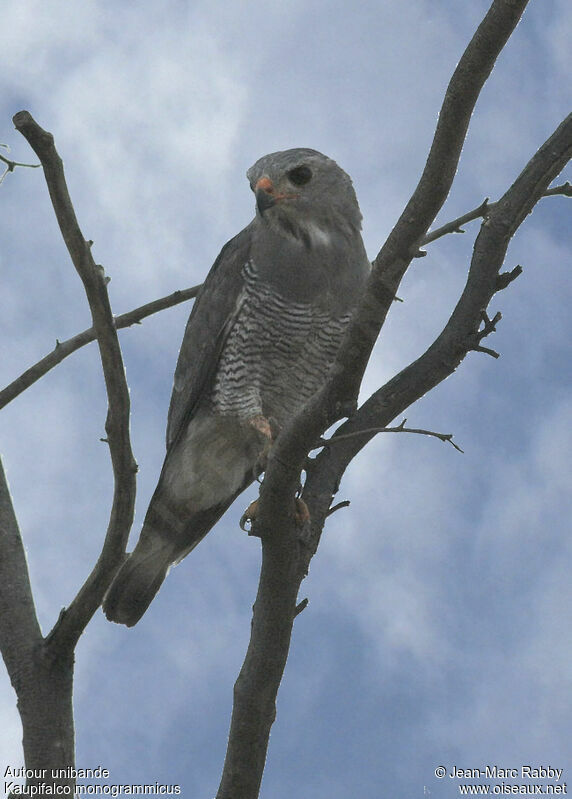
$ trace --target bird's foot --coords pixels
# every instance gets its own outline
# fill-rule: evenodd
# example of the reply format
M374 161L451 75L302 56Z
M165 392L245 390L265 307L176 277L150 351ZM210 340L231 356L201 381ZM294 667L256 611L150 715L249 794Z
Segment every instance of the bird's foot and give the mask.
M239 524L242 530L247 531L251 536L252 524L256 518L258 511L258 499L251 502L241 517ZM294 515L295 523L302 528L306 523L310 521L310 514L306 503L300 498L295 498L295 510ZM251 525L247 529L247 524Z
M256 517L257 512L258 500L254 500L256 501L251 502L240 518L239 525L242 530L248 532L249 536L251 533L251 527L252 523Z

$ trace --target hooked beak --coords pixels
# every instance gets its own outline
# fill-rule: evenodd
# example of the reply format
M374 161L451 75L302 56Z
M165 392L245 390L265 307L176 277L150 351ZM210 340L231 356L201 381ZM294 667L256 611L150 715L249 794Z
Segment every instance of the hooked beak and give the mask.
M260 213L262 214L271 207L275 205L276 199L274 186L271 180L267 177L262 177L257 182L254 189L257 207Z
M274 185L271 179L265 175L256 182L254 189L257 207L261 215L275 204L284 200L297 198L300 195L293 193L277 193Z

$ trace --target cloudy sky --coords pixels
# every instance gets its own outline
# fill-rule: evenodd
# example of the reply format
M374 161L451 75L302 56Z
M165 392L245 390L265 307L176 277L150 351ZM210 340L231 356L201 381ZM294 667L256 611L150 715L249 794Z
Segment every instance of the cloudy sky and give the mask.
M431 438L380 435L346 473L340 494L352 506L332 517L302 589L310 604L296 623L261 795L273 799L332 799L458 795L458 779L435 779L435 768L540 765L564 769L561 781L572 781L572 631L570 458L572 441L570 200L550 197L528 218L508 252L506 268L523 265L523 275L490 305L504 317L489 345L502 352L499 360L472 353L452 377L407 412L409 424L454 434L465 455ZM336 159L353 177L364 216L365 245L373 259L414 187L425 159L445 85L489 1L415 0L404 3L365 0L358 4L317 0L126 3L107 0L7 0L3 3L0 57L0 138L17 161L35 161L26 143L14 130L10 117L24 107L55 135L82 230L111 279L110 294L116 314L202 280L223 244L252 219L253 203L244 172L261 154L296 146L314 147ZM246 649L259 564L259 543L238 530L238 519L253 493L241 498L192 556L174 570L143 621L130 631L96 616L77 647L75 704L78 766L109 768L112 783L177 782L187 797L210 799L216 792L225 749L234 681ZM106 402L94 345L75 354L3 411L0 418L0 449L26 545L38 614L46 633L81 585L100 549L110 508L111 472L103 435ZM480 98L453 189L439 220L444 222L501 193L570 109L572 4L567 0L533 0ZM0 223L0 379L4 385L61 341L90 325L87 305L59 235L40 170L18 170L3 181ZM436 244L410 269L367 374L363 397L423 351L443 326L463 285L478 222ZM188 308L181 306L121 333L132 403L133 448L140 468L135 536L160 469L171 380ZM21 765L21 732L12 687L0 673L0 767Z

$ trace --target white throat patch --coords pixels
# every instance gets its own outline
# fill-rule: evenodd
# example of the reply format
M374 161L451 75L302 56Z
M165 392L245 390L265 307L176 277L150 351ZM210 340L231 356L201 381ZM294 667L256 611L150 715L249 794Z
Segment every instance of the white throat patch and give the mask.
M306 229L311 241L314 246L327 246L331 244L331 236L329 232L312 222L306 225Z

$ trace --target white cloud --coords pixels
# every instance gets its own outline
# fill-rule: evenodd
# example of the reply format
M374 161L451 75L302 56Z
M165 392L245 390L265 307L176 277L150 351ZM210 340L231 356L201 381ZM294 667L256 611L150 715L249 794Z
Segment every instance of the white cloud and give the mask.
M311 603L296 623L292 652L279 703L287 724L274 728L267 785L277 799L312 785L316 798L331 794L334 782L343 796L384 780L392 767L380 749L389 728L399 757L413 751L412 763L398 775L397 793L413 796L412 775L440 751L453 751L467 764L479 756L518 758L525 752L561 753L570 735L570 720L560 700L567 681L569 609L569 385L565 375L570 339L567 219L562 200L552 200L528 220L509 253L507 269L521 262L526 272L493 302L505 316L493 341L503 358L470 355L452 378L406 413L415 425L454 433L466 455L430 438L382 435L352 464L339 493L353 505L332 516L303 590ZM184 285L200 282L223 242L250 220L253 202L243 172L263 152L295 145L315 146L335 156L354 178L364 213L368 250L373 257L417 181L447 79L487 1L467 6L419 1L407 9L367 1L348 13L345 3L189 3L119 4L98 0L76 4L23 0L3 7L2 97L4 134L16 159L29 157L23 142L10 131L9 116L25 106L55 135L84 234L95 240L94 252L112 278L111 295L118 312ZM258 564L258 543L236 531L236 507L189 559L174 571L144 622L132 631L111 627L98 615L78 647L76 686L79 758L105 757L116 778L170 771L197 795L212 793L224 747L232 684L245 648ZM2 414L2 451L27 545L42 624L48 628L86 575L101 542L109 510L111 473L101 436L106 412L94 347L74 356ZM443 222L502 190L563 114L571 64L566 29L570 5L532 4L479 104L454 192L443 214ZM3 185L2 244L2 377L9 380L63 337L89 325L87 307L57 232L39 171L10 174ZM405 281L367 376L364 396L420 352L440 329L464 281L477 222L462 235L434 244ZM178 309L122 334L132 398L135 453L140 465L138 525L159 469L171 376L187 309ZM3 678L0 697L7 719L0 735L1 752L18 763L20 731L11 688ZM353 740L337 758L333 752L347 724ZM306 780L312 772L332 774L332 783ZM410 696L417 702L416 721L406 707ZM323 737L300 734L318 725ZM341 708L335 724L327 707Z

